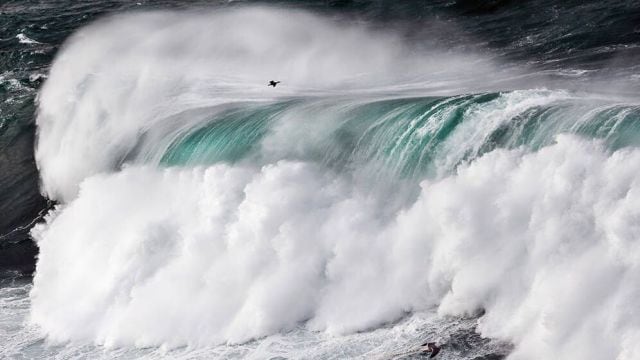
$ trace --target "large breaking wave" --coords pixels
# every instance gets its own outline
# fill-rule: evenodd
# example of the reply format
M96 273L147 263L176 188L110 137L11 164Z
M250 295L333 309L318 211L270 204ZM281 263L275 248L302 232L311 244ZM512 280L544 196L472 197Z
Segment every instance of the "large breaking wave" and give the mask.
M482 334L514 343L512 358L535 359L544 357L577 359L588 356L629 359L640 356L640 317L633 306L640 289L637 284L640 154L638 150L640 107L632 101L562 90L535 88L497 92L497 88L518 88L519 70L503 70L481 57L407 47L400 36L336 23L307 13L264 8L246 8L214 13L165 13L137 14L102 21L76 34L58 57L39 98L37 158L45 194L62 202L32 234L41 248L33 287L31 318L54 340L86 340L113 346L201 346L240 342L305 325L308 329L340 334L370 329L400 319L408 313L435 308L444 316L484 313L477 328ZM272 77L284 82L274 90L265 86Z

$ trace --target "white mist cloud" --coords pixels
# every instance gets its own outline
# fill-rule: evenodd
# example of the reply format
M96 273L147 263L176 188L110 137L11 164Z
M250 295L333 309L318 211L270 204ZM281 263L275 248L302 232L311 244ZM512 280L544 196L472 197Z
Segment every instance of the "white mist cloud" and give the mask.
M451 55L436 49L428 51L411 49L394 31L372 31L363 26L343 25L329 19L304 12L272 8L246 8L202 12L175 12L136 13L102 20L77 32L67 41L54 62L49 77L39 94L37 160L46 196L60 200L71 200L76 194L78 185L86 176L115 169L136 145L142 133L181 126L172 115L203 107L246 100L261 100L295 96L321 94L340 95L356 93L441 92L463 92L471 87L486 86L499 77L497 69L487 60L473 54ZM265 86L271 78L283 81L276 89Z

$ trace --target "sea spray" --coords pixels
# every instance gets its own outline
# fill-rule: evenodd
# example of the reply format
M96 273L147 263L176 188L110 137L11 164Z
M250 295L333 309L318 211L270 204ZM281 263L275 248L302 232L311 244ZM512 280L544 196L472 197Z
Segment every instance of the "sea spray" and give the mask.
M45 194L62 202L32 233L41 248L32 291L31 319L52 341L83 341L112 346L201 347L239 343L301 327L338 336L377 328L413 313L435 308L443 316L483 315L477 324L481 334L513 343L512 359L603 357L625 359L638 357L637 275L638 165L638 105L627 99L553 89L498 91L485 74L504 80L512 75L496 71L488 60L471 67L464 56L412 51L396 36L355 27L336 27L331 20L297 11L242 7L232 11L205 14L177 13L136 14L101 21L72 38L56 61L39 100L37 158ZM264 79L287 77L288 87L267 88ZM265 27L236 21L253 17L265 20ZM446 70L434 75L427 69L437 65ZM605 344L594 348L594 338Z
M202 345L243 341L289 329L301 322L316 330L339 334L368 329L402 317L405 312L423 310L437 305L441 314L462 315L484 310L479 327L482 334L511 341L516 345L512 358L533 358L562 354L562 358L578 358L586 353L574 343L587 343L597 336L611 345L587 350L610 359L632 350L627 345L640 319L628 312L638 290L635 281L637 251L635 227L640 211L634 194L640 190L635 179L640 161L638 150L605 151L603 144L561 135L556 144L528 154L518 150L495 150L441 180L423 182L418 200L389 220L377 211L389 194L361 194L357 185L339 175L322 172L312 164L285 161L254 169L216 165L208 168L178 169L128 168L116 175L91 177L82 184L79 196L33 232L42 250L32 293L32 318L55 340L86 339L109 345Z
M262 101L304 96L331 95L339 97L349 93L408 93L433 89L432 93L446 92L446 84L455 83L459 89L490 83L499 74L490 61L472 54L459 55L445 54L437 49L417 52L392 32L376 32L362 27L340 25L328 19L300 11L255 7L199 13L187 12L159 12L129 15L105 19L79 31L70 38L58 56L40 95L37 123L39 134L36 155L45 194L52 198L70 200L75 196L78 184L87 176L118 168L135 148L141 134L152 137L156 134L193 125L192 121L176 116L193 110L249 100ZM287 83L275 89L265 86L272 77L281 79Z

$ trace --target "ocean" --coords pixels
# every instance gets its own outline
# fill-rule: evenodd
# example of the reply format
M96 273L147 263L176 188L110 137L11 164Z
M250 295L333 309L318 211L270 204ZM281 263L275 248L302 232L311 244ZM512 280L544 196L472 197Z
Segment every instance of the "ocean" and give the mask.
M5 1L0 7L0 358L155 359L419 359L419 345L430 340L442 345L441 359L640 359L640 284L640 27L640 5L635 1L376 1L372 0L294 1L29 1Z

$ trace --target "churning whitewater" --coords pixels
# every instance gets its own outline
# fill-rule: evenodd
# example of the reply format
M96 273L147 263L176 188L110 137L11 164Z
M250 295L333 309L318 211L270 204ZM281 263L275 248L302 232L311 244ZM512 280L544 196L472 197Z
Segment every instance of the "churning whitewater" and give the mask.
M477 316L480 335L509 343L509 359L640 358L640 315L637 309L640 273L640 180L640 105L634 100L589 92L544 87L544 78L525 75L527 70L499 65L485 56L411 47L399 36L358 25L343 25L317 14L273 8L244 7L203 13L179 12L138 13L104 19L74 34L59 53L39 96L36 158L45 194L60 203L32 233L40 250L31 296L30 320L53 342L92 343L109 347L201 348L240 343L299 329L341 336L388 327L420 313L436 311L440 318ZM265 86L271 78L283 80L276 89Z

